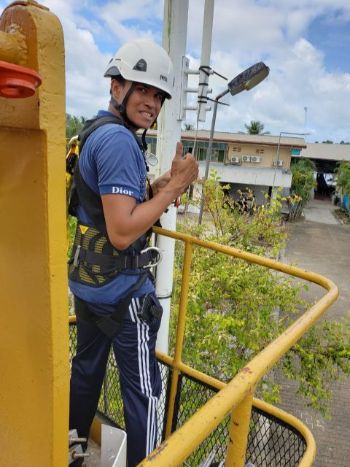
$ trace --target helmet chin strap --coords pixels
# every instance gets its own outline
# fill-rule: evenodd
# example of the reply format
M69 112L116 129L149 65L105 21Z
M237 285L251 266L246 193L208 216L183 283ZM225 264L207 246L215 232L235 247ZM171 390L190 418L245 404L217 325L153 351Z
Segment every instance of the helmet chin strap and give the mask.
M110 103L114 109L118 111L118 113L123 114L125 112L125 108L123 104L119 104L113 96L111 94Z
M136 86L136 83L132 82L131 86L124 97L122 102L118 103L116 99L111 95L110 103L118 112L121 116L124 123L130 130L135 131L135 129L137 129L132 121L128 118L127 113L126 106L127 108L127 102L130 96L134 90Z

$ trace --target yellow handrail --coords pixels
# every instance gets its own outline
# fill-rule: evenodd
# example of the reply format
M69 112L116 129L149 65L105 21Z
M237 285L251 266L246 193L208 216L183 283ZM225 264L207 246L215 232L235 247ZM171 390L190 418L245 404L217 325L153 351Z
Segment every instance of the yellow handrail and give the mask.
M226 466L235 466L240 467L244 466L248 428L253 396L256 386L261 379L322 315L337 298L338 290L335 284L330 280L321 275L281 263L277 261L216 243L198 239L185 234L158 228L154 228L154 232L185 242L185 252L178 321L176 345L174 358L162 356L163 361L168 361L173 368L174 375L170 392L170 401L167 417L166 440L143 461L139 465L143 467L154 465L158 467L179 466L191 453L219 424L224 418L234 410L234 414L231 418L230 440L226 460ZM328 291L322 298L298 319L281 335L272 342L246 365L238 374L201 408L180 428L170 436L173 414L172 402L175 397L178 376L180 372L197 377L201 373L190 368L181 361L185 324L191 260L193 245L197 245L306 280L319 285ZM300 422L290 415L294 426L299 425L300 430L308 443L308 447L301 461L300 466L311 466L315 455L315 442L309 430ZM206 377L214 382L214 378ZM254 400L254 406L258 401Z
M252 406L262 410L292 426L303 436L307 447L298 467L311 466L315 457L316 449L315 441L311 432L300 420L281 410L253 397L257 384L274 365L322 315L338 296L338 289L332 281L318 274L230 247L192 237L186 234L155 228L154 232L185 242L185 248L175 350L174 358L157 351L157 357L172 368L172 375L166 423L166 440L138 465L144 467L153 465L168 467L180 465L195 449L222 421L227 415L231 414L231 422L225 466L244 467L251 410ZM328 291L322 298L298 319L282 334L257 355L227 384L220 381L186 365L182 360L182 352L185 328L186 314L193 245L210 249L312 282L319 285ZM178 380L180 372L220 391L202 407L178 430L171 434ZM69 317L69 323L75 322L75 317Z

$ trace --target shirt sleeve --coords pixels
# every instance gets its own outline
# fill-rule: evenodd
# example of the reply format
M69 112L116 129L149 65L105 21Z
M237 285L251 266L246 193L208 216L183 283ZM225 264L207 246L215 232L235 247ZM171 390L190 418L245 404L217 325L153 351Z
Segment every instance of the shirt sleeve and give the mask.
M100 194L120 194L130 196L139 201L143 201L146 176L141 169L143 161L141 152L133 136L128 130L116 128L114 124L113 128L108 129L100 140L98 150L96 156L96 163L98 178L98 185Z

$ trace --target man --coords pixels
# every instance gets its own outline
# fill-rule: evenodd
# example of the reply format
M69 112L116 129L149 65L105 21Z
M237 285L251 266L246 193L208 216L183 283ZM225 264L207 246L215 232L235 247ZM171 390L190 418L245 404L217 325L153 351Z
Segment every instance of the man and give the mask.
M69 268L70 288L74 295L77 320L77 351L72 363L70 403L70 429L77 428L79 436L87 437L97 406L109 352L112 345L119 370L127 435L128 467L135 466L154 449L157 435L157 404L161 389L161 379L154 353L157 334L160 324L161 308L155 294L153 282L147 268L148 264L159 260L156 249L146 250L147 233L166 209L198 177L198 164L190 154L182 158L182 145L178 143L170 171L155 181L147 195L147 166L143 146L136 136L136 130L149 128L157 117L166 98L171 98L173 79L172 62L163 48L148 40L138 40L124 44L108 65L105 76L111 78L109 111L100 111L95 119L89 122L80 135L82 148L75 176L75 194L70 205L79 219Z

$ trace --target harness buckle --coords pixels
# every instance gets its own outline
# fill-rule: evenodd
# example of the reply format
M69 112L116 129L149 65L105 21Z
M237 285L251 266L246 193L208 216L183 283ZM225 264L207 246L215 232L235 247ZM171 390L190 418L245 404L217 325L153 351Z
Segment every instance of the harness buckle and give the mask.
M78 245L75 252L73 262L74 267L78 267L79 263L79 257L80 253L81 245Z
M163 256L161 252L158 247L147 247L141 251L141 255L142 254L150 252L155 253L155 254L147 265L143 266L144 269L146 269L154 267L158 265L162 259Z

